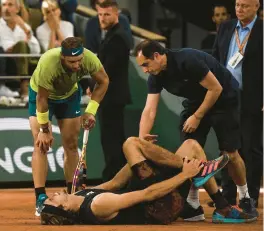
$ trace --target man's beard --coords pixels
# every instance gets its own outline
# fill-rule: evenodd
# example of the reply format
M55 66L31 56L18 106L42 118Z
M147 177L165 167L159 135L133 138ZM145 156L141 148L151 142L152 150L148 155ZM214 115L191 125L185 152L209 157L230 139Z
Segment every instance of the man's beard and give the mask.
M100 29L105 30L107 31L113 27L114 25L114 23L110 23L106 25L107 24L103 24L106 26L105 27Z
M66 65L64 60L62 59L61 58L61 63L64 70L68 73L76 73L81 70L81 66L78 70L74 70L70 68Z
M64 70L67 72L73 73L74 71L71 69L66 65L64 60L62 59L61 58L61 63Z

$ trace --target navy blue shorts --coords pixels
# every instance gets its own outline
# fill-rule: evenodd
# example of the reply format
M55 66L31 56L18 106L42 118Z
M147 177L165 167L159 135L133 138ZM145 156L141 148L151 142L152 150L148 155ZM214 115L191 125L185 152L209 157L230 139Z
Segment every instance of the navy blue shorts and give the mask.
M79 86L77 91L67 98L62 100L56 100L48 99L49 116L49 120L52 121L53 114L56 118L57 119L61 120L59 119L74 118L79 117L81 114L81 110L80 103L82 94L82 90L80 86ZM29 105L28 109L29 113L29 116L35 116L36 118L36 100L37 92L35 92L29 85Z
M221 151L233 152L241 147L240 134L240 118L239 107L234 105L235 106L228 109L215 109L208 112L201 121L198 127L193 133L189 133L181 132L181 138L183 142L187 139L194 139L203 147L204 147L208 133L212 127L215 131L218 142L220 152ZM182 131L183 125L186 120L192 115L193 115L196 110L188 107L182 111L181 116L180 127L180 131Z

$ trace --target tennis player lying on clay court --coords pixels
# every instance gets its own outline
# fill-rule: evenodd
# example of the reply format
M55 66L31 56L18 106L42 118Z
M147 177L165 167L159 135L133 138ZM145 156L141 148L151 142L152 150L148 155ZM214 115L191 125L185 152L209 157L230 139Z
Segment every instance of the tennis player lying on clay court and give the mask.
M41 224L61 225L72 224L168 224L181 217L185 220L204 220L204 215L200 208L194 209L185 201L188 194L192 181L195 187L204 186L209 194L217 192L218 189L213 176L228 163L228 155L224 155L215 160L205 162L206 158L202 148L195 140L186 140L174 154L160 147L142 139L131 137L122 146L127 159L127 163L113 179L107 182L93 188L80 191L74 194L68 194L64 191L55 193L44 202L41 213ZM222 222L226 219L234 220L242 222L249 222L255 220L242 212L237 208L229 205L219 192L220 196L215 200L216 206L213 216L213 222Z

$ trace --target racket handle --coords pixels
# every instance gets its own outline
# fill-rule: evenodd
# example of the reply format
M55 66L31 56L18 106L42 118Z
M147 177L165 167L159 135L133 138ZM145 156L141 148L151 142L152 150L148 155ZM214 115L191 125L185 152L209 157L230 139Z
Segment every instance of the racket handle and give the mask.
M88 141L89 131L90 130L84 130L83 139L83 144L86 145Z

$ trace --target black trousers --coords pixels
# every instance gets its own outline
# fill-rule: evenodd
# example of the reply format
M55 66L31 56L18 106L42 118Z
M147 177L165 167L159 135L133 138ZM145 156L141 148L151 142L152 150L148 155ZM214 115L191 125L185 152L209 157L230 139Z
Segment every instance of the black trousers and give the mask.
M242 145L239 151L241 155L244 160L246 168L247 180L249 195L258 202L261 180L263 173L263 115L261 111L259 114L252 114L245 112L241 111L241 135ZM222 169L222 186L224 195L231 204L235 204L236 202L237 189L231 178L230 178L228 174L227 169Z
M124 155L122 149L123 144L126 139L125 137L124 124L124 111L125 105L113 105L100 105L98 113L100 126L101 136L101 142L104 154L105 162L105 167L103 171L103 182L107 181L113 178L118 171L126 164L126 160Z

